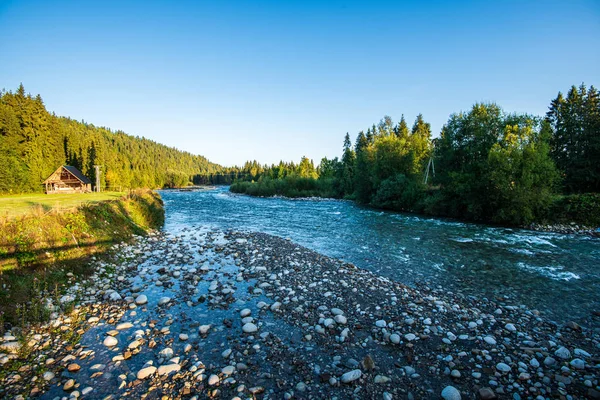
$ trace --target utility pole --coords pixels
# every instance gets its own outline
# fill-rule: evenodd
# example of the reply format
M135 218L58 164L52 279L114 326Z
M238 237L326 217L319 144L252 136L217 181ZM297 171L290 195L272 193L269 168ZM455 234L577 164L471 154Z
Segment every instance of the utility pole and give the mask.
M94 165L95 170L96 184L95 190L96 192L100 192L101 191L100 184L100 165Z

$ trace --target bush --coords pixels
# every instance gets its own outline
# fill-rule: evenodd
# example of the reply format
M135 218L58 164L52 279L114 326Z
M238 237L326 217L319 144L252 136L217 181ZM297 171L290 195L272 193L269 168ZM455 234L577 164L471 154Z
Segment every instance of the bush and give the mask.
M399 211L415 211L419 203L423 200L425 192L425 186L413 178L409 178L402 174L398 174L393 177L386 179L380 184L372 201L372 206Z
M587 193L585 194L576 194L565 196L557 197L552 204L549 214L546 218L552 223L569 223L574 222L585 226L600 227L600 193Z

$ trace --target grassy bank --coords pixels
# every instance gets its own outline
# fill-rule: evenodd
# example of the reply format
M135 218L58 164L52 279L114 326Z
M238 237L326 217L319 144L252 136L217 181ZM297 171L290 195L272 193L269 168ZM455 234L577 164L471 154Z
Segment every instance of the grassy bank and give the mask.
M12 218L33 213L58 211L62 211L88 204L96 203L111 200L116 200L124 196L126 193L118 192L104 192L100 193L53 194L48 195L39 193L33 194L11 195L4 195L0 196L0 218Z
M36 302L41 291L54 293L59 296L72 277L88 273L86 259L93 254L102 254L114 243L130 239L133 234L143 235L147 230L160 227L164 221L164 210L159 195L151 191L135 191L114 200L93 203L87 202L74 209L47 212L39 208L29 213L13 218L4 218L0 220L0 299L0 329L4 321L13 324L42 321L47 317L44 305Z

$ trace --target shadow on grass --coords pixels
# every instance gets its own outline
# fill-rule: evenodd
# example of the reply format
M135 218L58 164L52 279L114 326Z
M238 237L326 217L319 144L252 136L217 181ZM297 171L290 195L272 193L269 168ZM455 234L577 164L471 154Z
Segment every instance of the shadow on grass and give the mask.
M53 249L52 252L65 251L75 248L80 248L83 252L79 256L65 257L57 261L51 257L26 266L19 266L15 256L13 256L14 268L0 270L0 321L0 334L4 328L16 325L23 326L29 323L35 323L44 322L49 316L43 299L52 298L54 305L58 303L66 288L75 283L75 279L79 280L88 276L93 272L90 262L91 257L106 258L110 253L109 246L114 241L104 241L102 242L85 244L81 246L71 245ZM47 249L40 249L37 253L44 253ZM3 256L6 262L7 257ZM72 276L67 275L72 272Z

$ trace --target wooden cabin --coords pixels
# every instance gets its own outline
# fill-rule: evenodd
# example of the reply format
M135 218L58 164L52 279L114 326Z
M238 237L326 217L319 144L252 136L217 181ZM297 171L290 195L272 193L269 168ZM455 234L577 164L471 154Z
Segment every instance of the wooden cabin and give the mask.
M91 181L86 177L76 168L72 166L61 166L42 183L45 185L45 191L47 194L64 193L82 193L91 192Z

